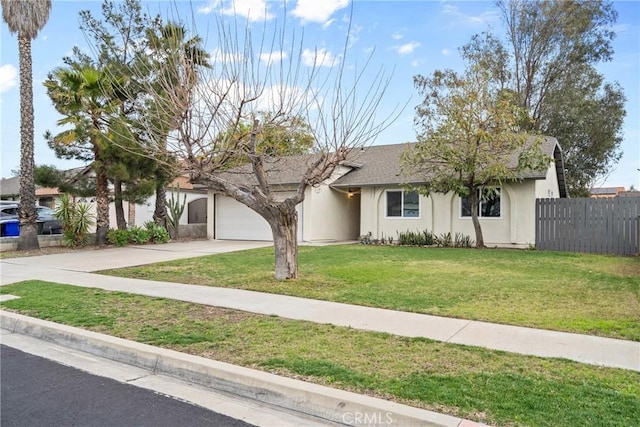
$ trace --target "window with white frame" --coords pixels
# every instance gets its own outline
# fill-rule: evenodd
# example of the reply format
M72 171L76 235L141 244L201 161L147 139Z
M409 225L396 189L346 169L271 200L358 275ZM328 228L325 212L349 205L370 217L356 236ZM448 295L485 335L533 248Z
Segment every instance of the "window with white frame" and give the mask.
M501 218L501 187L483 187L478 190L478 217L483 218ZM461 213L461 217L471 217L471 197L465 197L460 199Z
M413 191L386 191L387 217L396 218L418 218L420 215L419 196L417 192Z

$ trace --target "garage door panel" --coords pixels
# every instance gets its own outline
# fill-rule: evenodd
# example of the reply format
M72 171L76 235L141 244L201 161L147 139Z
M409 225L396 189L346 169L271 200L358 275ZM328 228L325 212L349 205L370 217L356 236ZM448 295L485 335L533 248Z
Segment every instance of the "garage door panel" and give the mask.
M271 229L267 221L258 214L246 206L232 198L224 196L216 195L216 238L223 240L247 240L272 241L273 237ZM301 205L297 206L299 220L298 229L298 239L301 240L301 234L302 227L300 221L302 217L301 212Z
M245 240L272 240L272 232L266 220L249 208L232 198L221 196L216 196L216 238L220 239Z

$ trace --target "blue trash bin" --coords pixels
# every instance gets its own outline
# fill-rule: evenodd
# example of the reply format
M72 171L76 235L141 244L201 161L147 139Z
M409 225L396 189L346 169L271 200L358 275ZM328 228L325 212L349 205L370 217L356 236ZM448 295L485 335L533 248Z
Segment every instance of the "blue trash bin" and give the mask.
M20 229L19 220L10 220L12 221L7 221L1 224L2 226L2 236L7 237L18 237Z

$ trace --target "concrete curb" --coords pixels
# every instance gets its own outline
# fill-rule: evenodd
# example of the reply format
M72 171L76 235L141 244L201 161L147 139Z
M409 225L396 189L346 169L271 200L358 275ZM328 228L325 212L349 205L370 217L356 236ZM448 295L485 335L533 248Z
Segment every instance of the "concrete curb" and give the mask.
M377 426L389 425L406 426L426 426L469 427L482 425L462 419L366 396L275 375L268 373L156 347L5 311L0 311L0 327L12 333L25 335L112 360L120 362L217 390L229 393L327 420L337 424Z

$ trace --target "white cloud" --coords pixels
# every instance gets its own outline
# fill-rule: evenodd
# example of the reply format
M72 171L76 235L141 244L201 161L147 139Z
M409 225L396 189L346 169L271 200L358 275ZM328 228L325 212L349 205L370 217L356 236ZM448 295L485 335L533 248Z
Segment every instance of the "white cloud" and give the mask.
M326 21L322 24L323 29L325 29L329 27L334 21L335 23L335 17L334 19L330 19Z
M610 29L618 35L624 35L632 33L632 29L630 25L625 23L620 23L612 25Z
M451 51L451 50L445 48L441 50L441 54L445 56L450 56L452 52Z
M18 70L12 65L10 64L0 65L0 93L4 92L16 86L17 86L17 82Z
M293 16L300 18L303 22L311 22L326 23L335 12L349 5L350 0L299 0L292 12Z
M394 33L390 36L395 40L401 40L404 36L404 35L398 32Z
M330 52L323 48L315 50L305 49L302 53L302 57L304 65L312 67L313 66L323 66L330 67L334 65L338 60L338 58Z
M207 4L198 8L197 11L200 14L209 14L213 12L220 4L220 0L210 0Z
M260 58L265 64L269 65L275 62L279 62L287 58L287 53L282 51L274 51L276 52L264 53L260 54Z
M455 21L451 24L470 26L485 26L490 24L499 20L500 16L498 10L492 10L484 12L476 16L467 15L460 11L458 6L450 4L445 4L442 9L442 13L453 17Z
M235 53L224 52L217 48L210 53L212 61L218 63L229 63L240 62L244 60L243 54Z
M415 41L411 41L411 42L398 46L396 46L396 50L401 56L405 56L411 54L417 48L421 46L420 42Z
M348 35L348 47L350 48L356 44L359 39L359 34L363 29L363 27L359 25L353 25Z
M233 16L237 15L245 18L252 22L259 21L269 20L275 17L270 11L266 0L210 0L210 2L205 5L198 8L197 12L201 14L209 14L219 9L220 13Z

